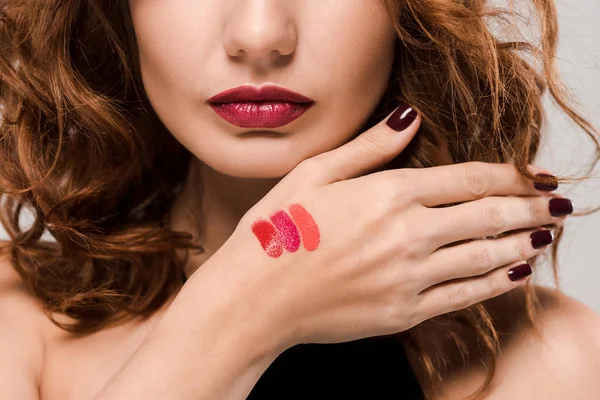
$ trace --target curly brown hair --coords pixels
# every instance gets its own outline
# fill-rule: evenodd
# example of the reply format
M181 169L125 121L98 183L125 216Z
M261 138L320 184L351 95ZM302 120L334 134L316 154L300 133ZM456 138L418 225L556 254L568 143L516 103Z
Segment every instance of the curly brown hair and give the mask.
M91 333L133 317L150 315L180 289L188 250L204 251L189 233L169 230L169 212L188 171L191 154L168 131L153 110L142 85L136 42L127 2L119 0L67 0L45 1L4 0L0 6L0 103L3 121L0 125L0 185L2 196L0 218L10 238L0 249L44 306L47 314L57 326L78 335ZM409 103L423 116L420 132L406 150L385 168L426 167L474 161L514 164L522 175L534 179L527 169L538 151L543 120L542 94L547 91L559 107L589 135L596 147L595 165L600 158L600 144L593 126L571 107L554 65L557 37L556 11L552 0L531 0L540 28L539 43L494 35L490 25L515 33L519 15L515 10L492 6L483 0L380 0L392 19L398 36L392 76L386 94L361 132L379 122L401 101ZM478 334L489 357L488 376L481 390L489 386L501 344L491 316L483 303L432 319L410 330L406 337L434 384L444 360L426 339L431 333L445 328L462 350L461 338L447 328L457 322ZM33 225L23 231L18 222L24 206L33 212ZM526 309L532 322L535 314L535 293L528 285ZM77 322L68 324L57 321L52 313L66 314ZM552 266L557 283L557 246L552 247ZM45 229L55 238L55 243L40 240ZM586 178L558 177L559 182L576 181ZM558 227L555 243L562 237L562 227Z

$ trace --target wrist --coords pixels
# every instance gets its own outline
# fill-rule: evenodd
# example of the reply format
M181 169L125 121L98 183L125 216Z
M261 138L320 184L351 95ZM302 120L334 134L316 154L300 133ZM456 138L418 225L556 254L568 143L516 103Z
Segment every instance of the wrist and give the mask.
M277 335L270 332L267 325L247 311L249 306L238 300L233 300L226 283L221 286L214 285L219 281L202 272L189 280L154 327L140 349L144 355L129 371L135 371L139 378L140 365L161 365L166 366L154 370L148 379L154 383L151 387L135 388L128 384L126 388L119 387L117 392L141 394L163 398L188 399L191 393L196 399L213 398L236 400L246 398L260 377L283 350Z
M187 331L194 335L201 333L218 335L231 344L239 342L240 346L248 349L248 355L254 360L275 358L292 344L290 331L278 317L281 313L278 299L273 299L274 293L265 290L263 282L251 270L250 266L237 263L231 256L219 257L215 254L200 267L188 280L169 308L167 315L163 316L165 326L179 323L174 320L179 319Z
M263 264L255 262L252 252L256 248L241 248L247 246L247 241L235 241L233 236L207 260L190 276L178 298L186 299L201 307L206 303L221 310L216 313L223 319L222 324L240 332L243 337L251 338L263 346L255 354L279 354L295 344L294 327L284 304L285 296L279 285L270 283L274 280L272 271Z

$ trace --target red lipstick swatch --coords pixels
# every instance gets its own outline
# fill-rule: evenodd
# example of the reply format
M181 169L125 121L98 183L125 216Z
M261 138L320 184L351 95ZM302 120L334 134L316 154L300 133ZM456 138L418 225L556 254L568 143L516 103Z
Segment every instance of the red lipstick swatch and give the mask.
M288 214L285 211L281 210L269 217L279 232L280 239L283 246L286 250L290 252L294 252L298 250L300 243L300 234L296 226Z
M258 239L262 247L268 255L275 258L280 256L282 253L282 245L278 233L273 225L268 221L262 219L258 219L251 227L252 231Z
M288 210L299 230L301 234L303 243L306 250L310 251L314 250L318 247L320 240L320 233L318 227L311 214L301 205L296 203L289 206Z

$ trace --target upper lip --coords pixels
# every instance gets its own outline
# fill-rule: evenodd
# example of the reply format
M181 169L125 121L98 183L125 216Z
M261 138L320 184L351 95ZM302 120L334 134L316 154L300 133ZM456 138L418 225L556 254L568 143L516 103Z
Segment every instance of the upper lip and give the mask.
M258 101L281 101L299 103L313 102L312 99L300 94L279 86L273 85L264 85L260 87L256 87L252 85L245 85L227 90L216 95L208 99L209 104L210 103L243 102Z

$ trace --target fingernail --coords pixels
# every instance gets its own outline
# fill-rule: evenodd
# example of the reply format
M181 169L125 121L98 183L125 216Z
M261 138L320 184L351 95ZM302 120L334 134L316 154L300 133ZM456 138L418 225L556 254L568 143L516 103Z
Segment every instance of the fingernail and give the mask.
M532 274L532 267L527 263L525 263L512 268L508 271L508 273L509 279L514 282L522 279Z
M558 187L558 183L546 184L540 182L536 182L535 181L534 186L537 190L546 191L552 191L557 189ZM538 174L536 174L536 176L541 177L548 177L555 178L553 175L542 173Z
M535 249L538 249L546 246L552 243L554 239L551 230L542 230L534 232L530 235L532 247Z
M570 214L573 212L573 204L571 200L563 198L552 198L549 202L549 209L552 216L562 216Z
M395 110L386 122L389 127L396 131L402 131L409 127L416 118L418 113L414 110L407 104L403 104Z

